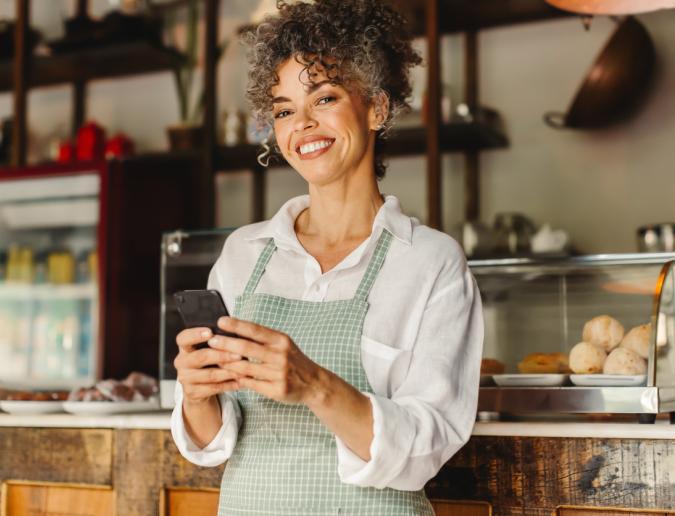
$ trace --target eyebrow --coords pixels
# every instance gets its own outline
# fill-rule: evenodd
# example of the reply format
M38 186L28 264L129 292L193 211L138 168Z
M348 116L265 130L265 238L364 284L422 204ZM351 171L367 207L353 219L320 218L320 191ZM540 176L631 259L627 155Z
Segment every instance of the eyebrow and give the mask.
M326 84L330 84L330 80L327 79L322 81L311 84L307 89L307 95L311 94ZM288 102L292 101L288 98L283 96L277 96L272 99L272 104L279 103Z

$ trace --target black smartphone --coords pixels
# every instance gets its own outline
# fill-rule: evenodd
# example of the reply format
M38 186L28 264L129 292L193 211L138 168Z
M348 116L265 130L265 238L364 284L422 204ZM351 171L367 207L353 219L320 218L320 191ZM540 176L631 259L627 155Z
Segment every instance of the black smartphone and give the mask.
M221 296L217 290L185 290L174 293L174 299L179 312L186 328L205 327L210 328L213 334L224 335L231 335L219 329L217 325L217 321L220 317L229 315ZM203 343L195 347L200 348L208 347L208 343Z

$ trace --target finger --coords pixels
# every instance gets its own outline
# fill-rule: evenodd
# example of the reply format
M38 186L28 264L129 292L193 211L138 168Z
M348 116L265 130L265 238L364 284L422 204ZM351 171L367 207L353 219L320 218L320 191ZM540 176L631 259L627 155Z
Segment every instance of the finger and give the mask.
M240 337L262 343L268 343L272 342L284 334L270 328L247 321L230 317L220 317L217 323L219 328L225 331L236 334Z
M184 367L190 369L198 369L207 366L218 366L229 362L232 355L232 353L217 349L213 349L209 347L197 350L184 355L181 364Z
M205 342L214 335L209 328L203 327L197 327L195 328L189 328L181 331L176 337L176 342L179 347L187 352L192 351L195 345Z
M237 379L241 376L234 371L218 368L206 368L202 369L193 369L182 371L178 376L179 382L183 385L208 384L217 384Z
M245 376L268 381L278 381L283 379L283 375L281 371L269 367L264 364L259 364L244 360L237 362L233 362L222 366L222 369L238 375L240 378Z
M214 335L211 339L208 340L208 344L211 348L219 350L223 353L223 362L235 361L242 360L242 355L229 351L225 342L227 338L232 338L218 335Z
M278 393L273 383L255 378L247 377L243 377L237 381L239 388L246 388L254 391L262 395L272 399L278 399Z
M262 344L246 339L231 337L227 337L221 336L213 345L219 349L237 355L262 362L274 362L277 358L275 352L267 348ZM214 340L212 338L210 342Z
M192 400L202 400L211 396L226 392L231 392L241 389L237 381L227 381L215 384L204 384L193 386L188 389L185 389L185 397Z

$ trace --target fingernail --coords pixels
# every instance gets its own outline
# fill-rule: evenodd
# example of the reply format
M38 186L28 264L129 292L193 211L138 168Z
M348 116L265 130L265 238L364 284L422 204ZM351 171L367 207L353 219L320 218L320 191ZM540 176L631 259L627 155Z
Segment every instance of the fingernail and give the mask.
M213 337L207 341L210 346L216 346L218 342L218 341L217 337Z
M210 338L211 336L211 331L209 330L205 330L201 332L201 337L206 338Z

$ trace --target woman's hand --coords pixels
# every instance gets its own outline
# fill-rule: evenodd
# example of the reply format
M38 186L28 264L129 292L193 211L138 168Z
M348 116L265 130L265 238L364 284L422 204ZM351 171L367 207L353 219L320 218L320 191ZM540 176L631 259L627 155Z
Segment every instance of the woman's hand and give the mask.
M218 321L218 327L227 332L235 334L239 337L214 336L209 345L219 350L244 357L249 360L233 361L220 365L223 369L235 377L238 386L248 388L277 401L287 403L309 403L318 394L322 368L303 354L290 337L278 331L250 322L229 317L221 317Z
M209 328L190 328L182 331L176 336L176 341L179 347L179 353L174 361L174 365L177 371L177 378L183 388L185 402L193 405L204 403L217 394L228 391L233 391L239 388L237 381L239 375L232 371L222 368L227 364L242 360L241 356L225 351L208 347L196 350L197 345L202 344L213 338L213 334Z

